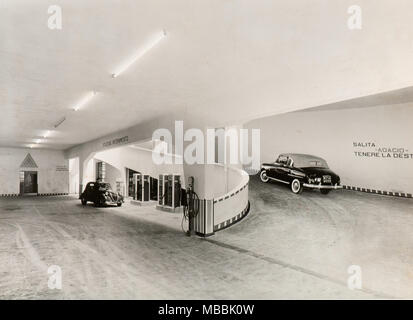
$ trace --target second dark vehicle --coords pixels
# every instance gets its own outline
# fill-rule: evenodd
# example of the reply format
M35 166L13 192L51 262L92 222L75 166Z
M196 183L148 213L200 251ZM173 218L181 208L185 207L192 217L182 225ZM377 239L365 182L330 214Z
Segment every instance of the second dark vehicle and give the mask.
M296 194L301 193L304 187L315 189L319 189L322 194L328 194L331 190L343 188L340 185L340 177L328 168L327 162L323 159L312 155L302 154L287 153L285 154L281 154L274 163L265 163L261 165L260 178L262 182L268 182L271 180L287 184L289 184L292 192Z
M109 183L99 182L89 182L83 192L79 197L81 201L82 205L86 205L88 201L93 202L95 206L114 205L121 206L124 201L124 199L122 195L113 191Z

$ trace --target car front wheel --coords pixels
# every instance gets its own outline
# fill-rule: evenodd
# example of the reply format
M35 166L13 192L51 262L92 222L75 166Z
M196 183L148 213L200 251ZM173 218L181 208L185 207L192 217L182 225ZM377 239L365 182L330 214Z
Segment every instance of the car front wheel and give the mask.
M87 201L86 200L82 198L81 200L81 204L85 206L87 203Z
M262 170L260 174L260 178L262 182L266 183L270 180L269 179L267 175L266 170Z
M116 206L121 207L122 206L122 202L120 202L116 204L118 205Z
M291 183L291 189L294 194L298 194L302 192L303 188L303 186L301 182L297 179L294 179Z
M320 190L321 194L327 195L331 190L327 189L322 189Z

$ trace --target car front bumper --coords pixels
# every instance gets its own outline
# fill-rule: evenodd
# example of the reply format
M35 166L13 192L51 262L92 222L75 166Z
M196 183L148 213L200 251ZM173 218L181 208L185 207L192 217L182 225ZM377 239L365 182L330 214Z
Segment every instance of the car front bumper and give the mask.
M106 200L103 202L107 205L117 205L115 204L119 203L123 201L116 201Z
M323 189L327 189L334 190L340 189L344 188L340 185L328 185L314 184L304 183L303 186L308 188Z
M124 203L124 199L122 198L114 199L113 197L109 196L105 196L103 200L104 200L106 204L111 204Z

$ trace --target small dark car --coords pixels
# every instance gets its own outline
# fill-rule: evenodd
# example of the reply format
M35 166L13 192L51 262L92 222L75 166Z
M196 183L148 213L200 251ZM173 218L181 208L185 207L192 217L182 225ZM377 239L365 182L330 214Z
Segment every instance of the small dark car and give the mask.
M291 185L290 186L293 193L297 194L301 193L304 187L314 189L319 189L322 194L328 194L331 190L343 188L340 185L340 177L328 168L327 162L323 158L305 154L300 154L289 153L279 155L278 159L273 163L265 163L261 165L260 178L262 182L268 182L271 180Z
M114 205L121 206L124 201L124 199L122 195L113 191L109 183L99 182L89 182L83 192L79 197L81 201L82 205L86 205L88 201L93 202L95 206Z

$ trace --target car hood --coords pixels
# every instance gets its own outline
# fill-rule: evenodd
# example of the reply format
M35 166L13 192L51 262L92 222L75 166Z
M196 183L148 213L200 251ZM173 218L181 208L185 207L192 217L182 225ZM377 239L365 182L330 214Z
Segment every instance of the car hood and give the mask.
M111 190L105 190L107 191L102 191L103 194L107 193L109 194L116 199L119 197L120 198L122 198L122 195L117 192L115 192Z
M325 168L315 167L306 167L302 168L299 168L309 176L321 177L324 175L329 175L336 178L339 178L339 176L329 169Z
M274 163L263 163L262 166L272 166L273 167L277 165Z

